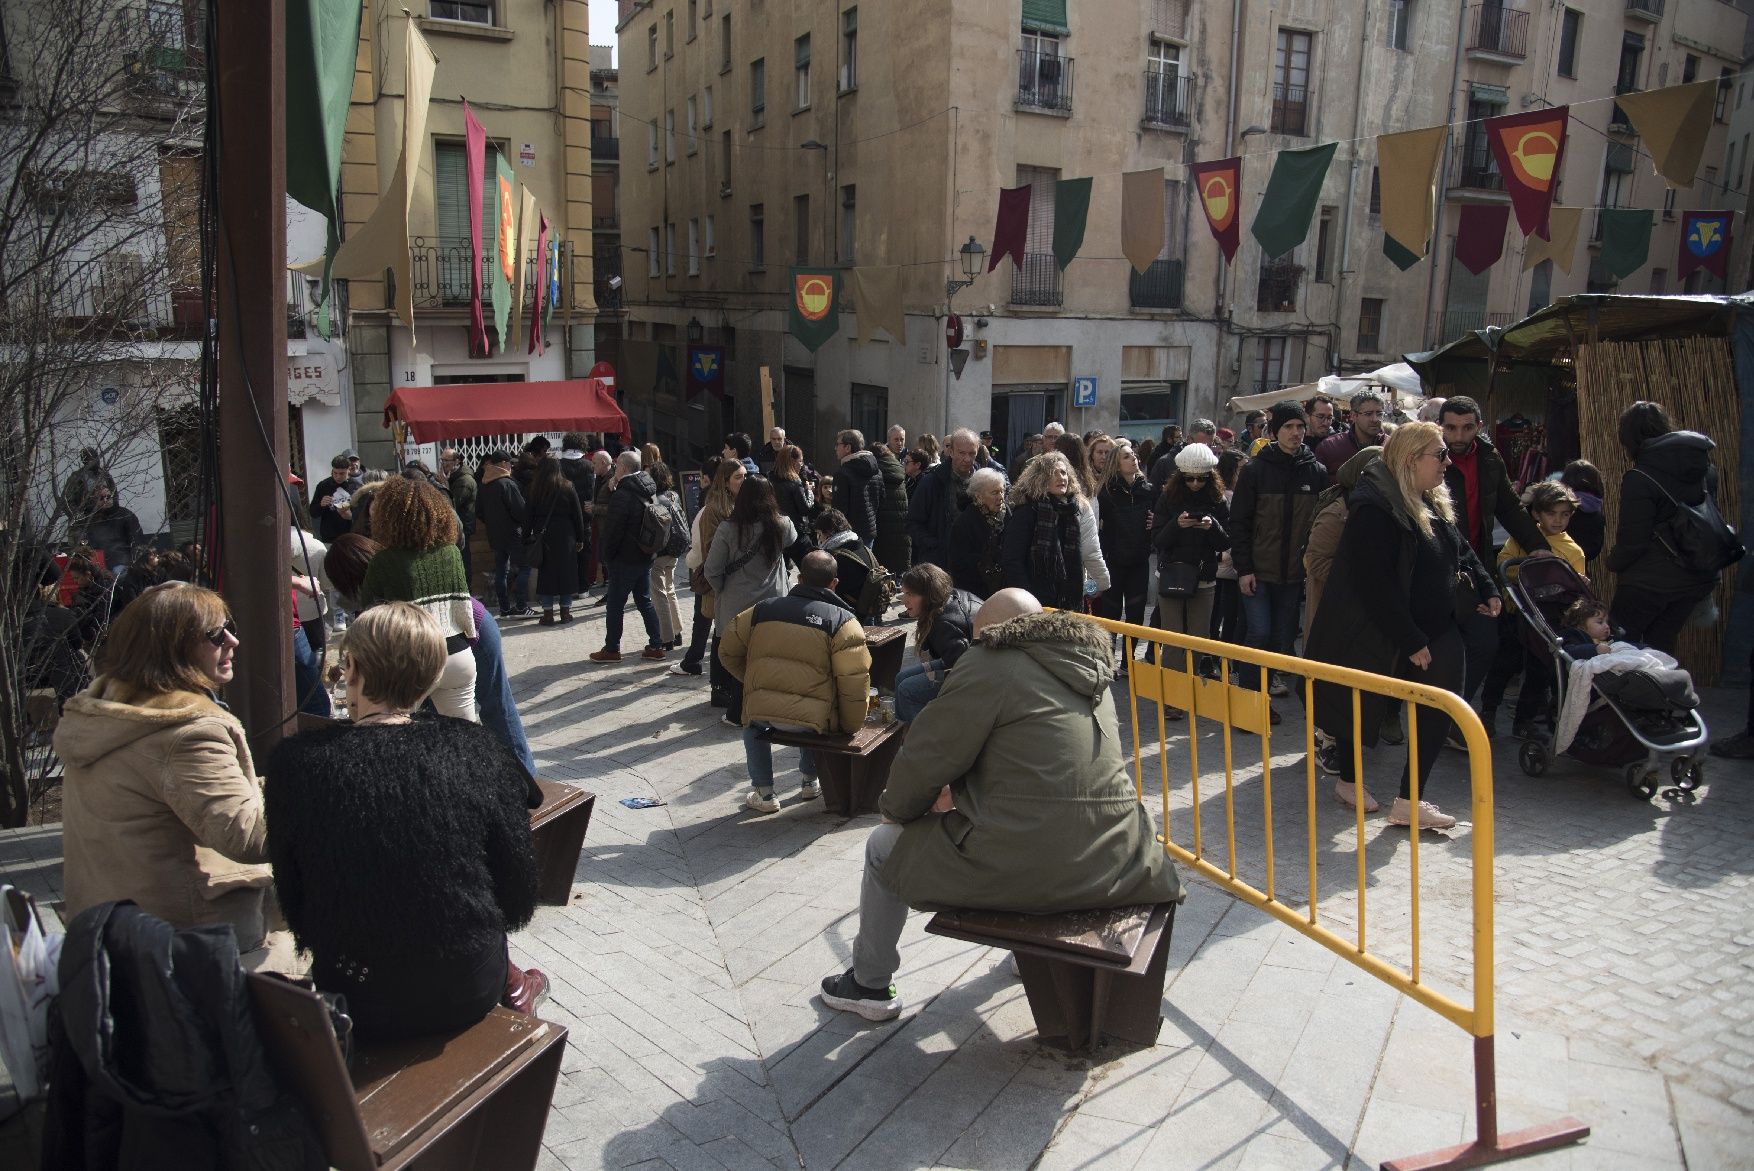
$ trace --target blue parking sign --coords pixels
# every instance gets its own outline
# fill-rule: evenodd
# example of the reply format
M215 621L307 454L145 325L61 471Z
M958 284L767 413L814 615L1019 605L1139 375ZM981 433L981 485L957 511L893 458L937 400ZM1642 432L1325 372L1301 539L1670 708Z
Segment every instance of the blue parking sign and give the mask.
M1080 408L1095 407L1097 400L1098 379L1094 377L1078 377L1073 379L1074 401L1073 405Z

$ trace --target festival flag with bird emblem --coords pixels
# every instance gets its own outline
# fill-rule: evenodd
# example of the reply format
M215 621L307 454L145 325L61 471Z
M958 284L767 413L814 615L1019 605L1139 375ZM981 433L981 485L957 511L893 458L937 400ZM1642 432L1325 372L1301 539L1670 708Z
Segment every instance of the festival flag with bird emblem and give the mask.
M1227 263L1232 261L1240 242L1239 202L1241 161L1240 156L1196 165L1192 168L1192 179L1210 229L1222 252Z
M1568 106L1561 106L1488 119L1484 123L1487 140L1509 194L1521 233L1549 240L1549 223L1555 180L1559 177L1567 128Z
M1676 279L1683 279L1696 269L1704 268L1721 278L1726 279L1733 212L1696 210L1683 213L1679 259L1676 271Z
M812 353L838 332L838 288L839 270L831 268L792 268L790 289L789 331Z

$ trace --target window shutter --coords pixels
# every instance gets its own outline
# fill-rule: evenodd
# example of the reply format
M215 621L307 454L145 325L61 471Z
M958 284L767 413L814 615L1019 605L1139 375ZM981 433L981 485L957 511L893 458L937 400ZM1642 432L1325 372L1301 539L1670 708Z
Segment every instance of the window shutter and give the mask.
M1177 39L1184 39L1187 0L1153 0L1153 16L1152 31L1160 35Z
M1066 0L1022 0L1022 26L1026 30L1066 35L1069 31Z
M442 242L452 242L460 238L466 240L469 234L467 188L466 149L462 144L440 142L435 145L435 200L436 230Z
M1610 141L1607 148L1606 159L1606 169L1612 172L1631 173L1634 169L1634 151L1631 144Z
M795 43L795 67L800 68L807 67L810 63L810 37L806 35L797 39Z
M1018 168L1018 184L1031 186L1031 195L1025 249L1026 253L1043 254L1051 253L1055 222L1055 185L1060 173L1054 169L1024 166Z

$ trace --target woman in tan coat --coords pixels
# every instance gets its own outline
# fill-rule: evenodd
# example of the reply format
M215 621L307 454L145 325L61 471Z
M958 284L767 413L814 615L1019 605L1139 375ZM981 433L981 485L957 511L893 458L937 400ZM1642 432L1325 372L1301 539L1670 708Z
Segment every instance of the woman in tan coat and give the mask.
M64 765L64 890L69 915L110 900L129 899L178 928L230 922L242 952L259 948L270 929L263 898L270 883L262 793L241 725L212 695L232 678L237 636L223 599L211 590L175 582L148 589L115 620L101 649L99 675L88 689L69 700L53 740Z

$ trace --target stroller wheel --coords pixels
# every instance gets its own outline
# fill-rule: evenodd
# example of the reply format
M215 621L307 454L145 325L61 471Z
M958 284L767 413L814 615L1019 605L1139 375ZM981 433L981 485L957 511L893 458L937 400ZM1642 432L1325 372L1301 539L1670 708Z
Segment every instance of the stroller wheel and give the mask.
M1647 773L1642 762L1627 765L1624 774L1629 793L1636 799L1648 801L1654 798L1658 790L1657 775L1654 771Z
M1691 757L1676 757L1671 764L1671 777L1675 786L1684 792L1689 792L1697 788L1703 781L1703 763Z
M1543 743L1533 740L1526 740L1519 746L1518 761L1523 772L1530 777L1540 777L1546 773L1551 763L1551 758Z

